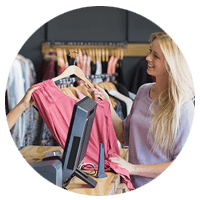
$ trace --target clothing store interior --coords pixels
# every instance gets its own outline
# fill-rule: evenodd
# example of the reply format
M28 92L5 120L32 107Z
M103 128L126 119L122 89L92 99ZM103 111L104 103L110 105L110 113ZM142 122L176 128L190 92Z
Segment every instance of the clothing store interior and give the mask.
M56 185L75 193L99 196L124 193L134 189L128 172L110 161L109 157L119 156L128 161L129 151L129 146L120 143L115 134L110 110L112 106L122 121L129 115L139 87L146 83L151 83L155 81L154 77L147 74L147 64L146 57L149 53L150 35L155 32L163 32L161 28L149 20L133 12L113 7L86 7L61 14L38 28L22 46L12 64L7 83L5 98L7 114L19 103L30 87L39 86L32 94L33 103L22 114L10 131L15 144L27 162L42 176ZM95 84L106 91L109 97L111 104L102 97L97 100L93 100L85 83L91 87Z

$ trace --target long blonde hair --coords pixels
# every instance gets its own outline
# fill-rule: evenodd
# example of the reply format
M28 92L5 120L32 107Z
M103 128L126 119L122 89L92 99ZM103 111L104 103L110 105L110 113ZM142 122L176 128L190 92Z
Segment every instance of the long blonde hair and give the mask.
M184 103L190 100L194 97L194 88L191 74L189 68L185 59L182 53L178 47L172 39L167 34L163 32L158 32L160 33L155 33L150 36L151 43L156 39L158 39L161 50L165 57L165 64L166 70L169 74L168 83L168 87L167 91L163 91L153 102L150 107L152 114L152 120L150 126L148 137L153 137L154 141L153 150L160 147L162 151L167 152L169 156L174 146L178 132L180 116L180 109Z

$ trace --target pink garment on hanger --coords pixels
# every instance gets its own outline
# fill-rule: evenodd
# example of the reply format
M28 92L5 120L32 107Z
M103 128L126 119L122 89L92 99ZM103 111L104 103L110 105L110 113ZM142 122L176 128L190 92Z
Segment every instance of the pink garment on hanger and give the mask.
M112 69L111 72L114 73L115 73L116 69L116 65L118 60L117 58L114 58L112 65Z
M90 76L91 74L91 67L90 62L91 64L91 60L90 56L87 56L86 67L86 74L84 75Z
M75 89L78 99L81 100L85 97L85 95L79 91L80 90Z
M58 61L59 65L59 74L61 74L65 71L66 67L66 64L63 58L59 58L59 63Z
M114 74L116 71L116 66L118 59L116 58L114 58L112 65L111 74ZM115 78L117 77L113 77L113 80L117 79Z
M57 87L52 80L48 80L37 84L31 87L39 86L39 88L32 93L32 97L44 121L54 137L63 149L64 147L67 136L72 114L74 105L79 101L74 99L73 99L65 94L60 90ZM120 152L118 147L117 140L113 125L112 120L111 112L107 111L111 109L108 100L95 100L98 104L92 128L89 142L85 157L83 161L84 163L89 162L94 164L96 170L98 169L99 149L99 144L102 143L104 144L105 156L105 171L113 170L121 176L123 181L127 186L129 190L133 190L134 188L131 182L129 172L125 169L118 166L117 164L110 162L109 158L112 157L120 156Z
M82 51L79 51L78 60L77 66L81 69L82 69L83 59Z
M82 70L85 75L86 73L86 68L87 56L85 54L83 57Z
M77 65L80 69L81 68L81 64L79 63L77 63Z
M108 63L107 74L111 74L115 73L116 69L116 66L118 59L113 56L112 55ZM109 81L109 78L107 78L107 81ZM113 78L115 78L114 76Z
M112 64L114 60L114 56L111 56L108 63L107 73L110 74L111 74L112 68Z

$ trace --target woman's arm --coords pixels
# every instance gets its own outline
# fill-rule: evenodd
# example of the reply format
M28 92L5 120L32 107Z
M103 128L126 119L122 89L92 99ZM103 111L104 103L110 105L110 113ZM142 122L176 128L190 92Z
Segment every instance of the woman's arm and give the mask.
M112 157L111 156L110 161L115 163L119 166L128 170L130 175L135 175L142 176L150 178L156 178L158 176L167 169L172 162L161 163L157 164L140 165L136 165L132 164L125 160L120 157Z
M107 93L101 88L99 87L95 84L94 83L94 88L90 89L88 89L88 91L91 95L94 101L95 100L96 100L102 96L102 95L106 97L105 98L109 101L111 110L113 126L114 126L115 132L118 139L122 145L123 147L124 143L123 126L123 122L117 114L114 109L109 99L109 97ZM87 85L86 86L87 88Z
M173 162L167 162L165 163L154 164L144 165L134 165L133 175L137 175L151 178L155 178L165 171L170 165Z
M20 102L7 114L7 120L9 128L10 129L11 129L23 113L24 111L30 107L32 101L31 96L32 92L38 88L39 87L32 87L34 88L29 88L24 96Z
M16 105L7 115L7 120L9 129L11 129L20 117L25 110L24 106L20 103Z

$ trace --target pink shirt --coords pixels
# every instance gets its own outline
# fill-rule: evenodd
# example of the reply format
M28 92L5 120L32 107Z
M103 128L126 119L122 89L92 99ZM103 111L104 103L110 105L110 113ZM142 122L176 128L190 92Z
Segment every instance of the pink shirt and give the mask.
M31 87L39 86L39 88L32 93L32 97L42 117L50 131L62 148L64 148L67 136L72 114L74 105L79 101L74 99L73 99L65 94L60 90L55 85L52 80L48 80L37 84ZM110 105L108 100L97 100L96 102L98 103L96 112L92 128L89 142L85 157L83 162L89 162L94 164L96 170L98 169L99 149L99 144L102 143L104 144L105 156L105 171L113 170L117 173L121 175L123 181L131 191L134 189L131 182L129 172L125 169L118 166L117 164L110 162L109 158L111 157L120 156L120 152L118 147L117 140L112 122L112 118L110 109Z

